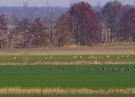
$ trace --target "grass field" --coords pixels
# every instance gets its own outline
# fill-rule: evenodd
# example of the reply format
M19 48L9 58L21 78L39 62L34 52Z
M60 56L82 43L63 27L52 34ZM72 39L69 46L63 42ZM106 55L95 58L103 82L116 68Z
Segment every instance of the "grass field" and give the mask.
M119 89L134 88L135 86L134 81L135 83L135 66L133 65L94 65L88 66L90 65L74 66L62 66L56 65L58 66L21 66L23 67L17 66L0 66L0 88L8 87L12 87L31 88L61 88L68 89L72 88L79 89L83 88L94 89ZM116 68L119 70L113 73L112 68ZM130 68L132 70L128 71L126 71ZM122 69L123 68L124 70L122 71L118 71ZM101 68L107 68L104 70L102 70L103 69ZM102 69L101 70L97 70L100 69Z
M135 64L135 55L56 55L50 56L52 55L48 56L43 55L41 56L37 55L33 56L26 55L12 56L7 56L1 55L0 58L0 65L71 65L75 64L79 65L86 64Z
M45 97L99 97L134 97L135 91L135 83L134 85L135 79L135 55L32 55L13 55L7 56L1 55L0 58L0 97ZM34 94L39 94L37 95L32 95ZM52 94L50 95L45 95L47 94ZM7 94L8 95L3 95L3 94ZM49 93L47 93L48 91L49 89ZM42 91L44 90L45 92ZM28 92L25 91L30 91ZM21 94L19 95L16 94ZM40 94L45 94L43 95ZM57 94L62 94L60 95ZM129 94L127 95L124 94Z

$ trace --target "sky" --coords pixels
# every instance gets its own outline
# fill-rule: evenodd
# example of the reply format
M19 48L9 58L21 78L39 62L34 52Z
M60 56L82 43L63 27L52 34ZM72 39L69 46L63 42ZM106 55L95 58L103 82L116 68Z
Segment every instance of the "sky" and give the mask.
M88 2L93 6L99 5L100 4L102 6L107 2L111 0L0 0L0 6L5 6L12 7L10 6L17 7L22 7L24 4L24 2L28 2L29 6L36 7L34 6L41 7L52 6L53 7L58 6L65 7L69 7L72 2L83 1L87 1ZM135 0L120 0L118 1L123 2L121 3L125 5L128 4L135 5Z

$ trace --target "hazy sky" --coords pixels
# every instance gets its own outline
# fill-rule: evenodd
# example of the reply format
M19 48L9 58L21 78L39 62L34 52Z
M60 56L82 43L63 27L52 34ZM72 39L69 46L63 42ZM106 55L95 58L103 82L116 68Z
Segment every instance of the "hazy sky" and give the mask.
M103 5L110 0L1 0L0 1L0 6L23 6L24 2L28 2L29 6L36 6L40 7L49 6L56 6L69 7L69 5L70 5L72 1L76 2L77 1L86 1L90 3L90 4L94 6L98 4ZM125 5L126 4L133 4L131 5L135 4L135 0L118 0L121 2Z

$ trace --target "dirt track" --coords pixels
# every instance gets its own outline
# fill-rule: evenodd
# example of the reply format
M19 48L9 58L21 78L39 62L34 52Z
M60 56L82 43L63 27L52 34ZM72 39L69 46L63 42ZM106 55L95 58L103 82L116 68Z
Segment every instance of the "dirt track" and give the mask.
M127 55L127 54L131 55L135 55L135 45L106 45L108 46L103 46L87 47L71 47L55 48L46 48L30 49L1 49L0 51L0 55Z

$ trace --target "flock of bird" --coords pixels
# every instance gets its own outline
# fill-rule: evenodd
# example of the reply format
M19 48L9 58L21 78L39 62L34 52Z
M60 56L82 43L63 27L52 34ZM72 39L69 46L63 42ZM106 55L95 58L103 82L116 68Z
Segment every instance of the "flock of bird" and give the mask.
M108 55L106 56L94 56L92 55L87 57L90 59L99 59L110 58L112 57ZM128 72L132 70L130 68L126 69L122 68L112 68L111 70L114 72L128 71ZM104 67L102 68L95 68L97 69L93 68L89 69L92 71L96 70L100 71L103 70L103 71L107 69ZM82 59L83 59L83 56L72 56L73 59L79 59L77 58ZM131 56L129 55L125 56L117 56L117 59L123 58L127 57L127 58ZM53 59L53 57L51 56L49 57L45 57L45 59ZM63 69L67 69L63 66L62 66L58 68L62 70ZM74 66L74 69L78 69L80 68L76 66L75 68ZM51 70L53 70L53 67L48 68ZM18 57L14 57L15 61L17 58ZM22 67L23 66L19 67L22 68Z
M128 72L132 70L130 68L126 69L122 68L118 69L119 68L114 68L110 69L114 72L117 72L128 71ZM96 68L91 68L90 71L95 71L93 70L102 71L100 70L104 71L107 69L104 67L102 68L98 68L94 69ZM57 68L60 70L66 69L67 68L60 66L62 67ZM79 67L75 66L77 67L74 67L75 70L79 69ZM53 70L53 67L48 68L51 70Z

